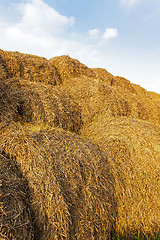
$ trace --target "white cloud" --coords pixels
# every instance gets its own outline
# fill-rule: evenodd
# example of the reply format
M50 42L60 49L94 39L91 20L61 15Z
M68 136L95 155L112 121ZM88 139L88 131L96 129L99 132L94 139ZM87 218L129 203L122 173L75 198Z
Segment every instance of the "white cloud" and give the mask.
M52 8L41 0L31 0L26 3L24 3L20 4L18 8L20 13L21 13L22 17L20 21L16 26L17 28L22 29L26 32L29 32L35 35L53 34L57 34L62 32L67 29L65 28L72 27L74 23L74 17L69 18L60 14L54 9Z
M116 38L118 35L118 30L115 28L106 28L106 29L103 35L103 39L108 40L112 38Z
M99 29L95 28L94 29L90 29L88 33L89 35L89 37L94 38L94 39L98 37L100 32Z
M120 0L120 3L123 5L127 6L131 6L138 2L141 2L143 0Z
M48 59L55 56L67 54L79 60L90 67L103 67L109 69L107 70L116 75L120 75L126 77L134 83L137 77L137 83L143 86L140 82L139 79L146 82L146 79L153 79L153 76L159 75L159 66L154 70L152 71L152 75L148 77L149 73L145 69L150 69L150 67L153 63L144 64L142 60L137 64L137 57L131 62L131 55L135 55L130 53L129 56L124 56L121 51L119 53L111 48L109 44L104 44L109 40L118 37L118 30L115 28L107 28L102 34L98 28L89 29L86 39L82 33L78 33L74 31L74 25L75 21L74 17L63 16L53 8L52 8L41 0L25 0L19 5L15 6L11 4L9 12L5 11L5 14L2 14L2 9L0 5L0 48L6 50L23 52L24 53L29 53L48 58ZM137 70L141 62L145 67L144 71L143 69ZM160 91L159 84L159 77L156 83L157 91ZM146 72L146 76L141 75L143 72ZM154 66L156 66L159 59L155 62ZM129 67L125 67L127 63ZM129 62L125 59L130 59ZM153 61L152 57L151 61Z
M69 50L71 52L71 45L72 39L69 40L69 31L71 31L75 21L74 17L68 17L64 16L59 13L53 8L48 5L41 0L28 0L18 5L11 5L10 8L12 8L13 15L17 14L17 21L11 22L10 18L6 15L5 19L0 17L1 46L0 47L5 50L17 51L31 53L39 55L46 57L51 57L55 56L57 52L61 52L60 49L63 49L64 53L69 54Z
M104 36L100 34L100 30L96 28L88 30L88 34L89 38L84 38L83 34L78 34L74 32L74 25L75 21L74 17L69 17L61 15L61 14L41 0L26 0L18 5L9 5L15 17L13 23L10 18L9 21L7 14L5 19L0 17L1 46L0 47L5 50L18 51L26 53L30 53L49 58L53 57L57 55L67 54L73 57L77 58L87 64L88 60L86 59L91 59L91 65L96 65L93 61L97 62L97 57L99 53L99 49L97 49L99 42L103 41L116 36L114 28L111 32L107 32ZM89 41L92 39L96 40L94 44ZM107 37L107 33L109 34Z
M151 1L149 0L120 0L120 5L125 8L129 10L130 10L135 7L141 4L146 1ZM151 0L153 1L155 0Z
M48 59L57 56L67 54L74 58L76 58L87 65L90 64L90 66L96 66L96 64L99 52L96 50L95 45L91 44L90 43L89 39L85 39L82 35L74 32L74 25L75 19L72 17L63 16L53 8L48 5L41 0L25 0L24 2L18 5L10 5L11 10L14 16L13 22L6 13L6 16L2 18L0 13L0 31L1 35L0 40L0 48L4 50L13 51L18 51L24 53L29 53L45 57Z

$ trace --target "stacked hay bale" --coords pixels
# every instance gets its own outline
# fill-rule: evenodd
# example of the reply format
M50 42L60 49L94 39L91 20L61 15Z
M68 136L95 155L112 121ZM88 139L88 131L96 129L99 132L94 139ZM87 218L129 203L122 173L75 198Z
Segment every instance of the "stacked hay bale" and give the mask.
M103 149L108 157L108 160L112 170L112 173L115 179L115 187L116 195L118 199L116 227L116 232L117 232L124 236L132 234L139 229L144 234L150 234L156 237L159 230L160 224L160 160L160 127L151 123L140 120L137 120L123 117L115 119L115 118L106 121L105 117L91 124L82 131L82 135L98 143Z
M115 77L106 71L106 70L98 68L93 70L100 76L103 81L103 84L108 87L108 85L111 86L111 90L112 92L107 100L107 105L110 101L111 103L109 107L107 108L111 110L111 111L107 117L112 116L110 117L116 116L114 117L125 116L130 116L137 119L141 119L149 121L160 124L160 114L159 116L160 102L158 101L157 101L159 94L155 95L158 97L153 97L153 94L150 93L140 86L135 84L131 84L127 79L120 77Z
M8 118L8 121L13 121L20 122L23 124L28 123L36 125L43 125L58 126L71 131L78 132L82 124L80 108L71 96L67 92L54 88L50 85L45 85L41 83L34 83L23 80L20 80L16 78L1 80L0 105L1 111L1 115L0 119L1 121Z
M103 69L91 69L68 56L56 57L48 61L43 58L24 54L0 51L0 154L1 167L0 172L4 188L0 194L0 209L1 213L0 218L0 237L7 239L91 239L95 240L111 238L114 231L126 237L139 229L144 234L156 235L160 227L160 201L160 185L159 178L160 166L159 162L160 152L160 106L159 95L151 93L121 77L115 77ZM13 201L13 212L10 206ZM18 182L16 186L14 180Z
M101 68L94 68L93 71L98 75L96 76L102 77L100 78L104 80L102 81L108 85L115 87L119 87L118 86L128 90L133 93L134 92L135 92L132 85L131 85L130 81L124 78L118 76L116 77L114 76L106 70Z
M69 93L79 104L82 110L82 119L84 124L91 122L97 118L99 118L99 115L106 115L106 119L114 117L126 116L130 116L137 119L141 119L153 122L159 125L160 121L160 116L159 112L160 106L153 98L152 99L146 90L142 89L138 86L130 84L125 88L119 85L113 86L108 85L105 81L97 78L91 78L84 76L79 77L69 78L61 82L60 88L69 92Z
M36 224L35 235L35 239L105 239L109 238L114 227L114 223L116 218L116 199L115 192L113 188L114 182L106 155L95 145L75 134L56 129L48 129L34 132L20 129L14 124L1 128L0 138L2 139L0 146L0 151L6 154L10 159L14 159L21 170L22 174L27 180L32 199L30 205L33 212L34 227ZM5 207L7 203L5 199L1 199Z
M91 69L86 66L78 61L78 60L70 58L68 55L63 55L65 56L55 57L50 59L49 62L52 65L56 67L61 77L63 83L64 80L76 77L83 76L83 75L90 78L96 78L96 73Z
M0 51L0 69L3 68L3 73L5 69L5 73L8 78L12 78L14 77L18 78L22 78L29 81L40 82L46 83L47 84L56 85L60 83L61 81L60 75L55 67L48 62L46 58L39 57L32 55L26 54L22 54L18 52L8 52L1 50Z

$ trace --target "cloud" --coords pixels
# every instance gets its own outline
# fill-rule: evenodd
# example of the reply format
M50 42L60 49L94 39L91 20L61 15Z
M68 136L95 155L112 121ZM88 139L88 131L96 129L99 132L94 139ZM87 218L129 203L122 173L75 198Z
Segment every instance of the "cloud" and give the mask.
M105 34L100 34L100 30L97 28L90 29L86 38L84 37L83 33L78 33L74 31L75 19L73 16L64 16L51 7L42 0L26 0L18 4L14 4L10 5L10 11L12 11L14 17L13 21L9 18L8 13L3 19L0 14L1 48L5 50L17 51L25 53L29 53L48 58L48 59L55 56L67 54L73 57L77 58L88 65L92 66L96 66L100 53L100 43L104 44L105 41L116 36L118 30L114 29L110 29L106 30ZM92 39L94 42L90 43Z
M132 7L137 4L142 2L144 0L120 0L120 1L121 6L128 7L126 8L130 7L129 8Z
M104 31L103 38L104 40L108 40L112 38L116 38L118 35L118 30L115 28L106 28L105 33Z
M121 4L128 5L132 5L139 1L140 0L120 0Z
M98 65L99 57L99 52L96 47L95 44L91 44L90 39L84 37L83 33L75 32L74 28L75 22L75 18L71 16L63 16L53 8L48 5L41 0L26 0L21 3L16 5L12 4L9 7L13 15L6 14L2 17L0 13L0 30L1 35L0 42L0 48L4 50L13 51L18 51L23 53L27 53L34 54L40 56L45 57L49 59L55 56L64 55L64 54L69 55L74 58L78 59L85 64L89 66L94 67ZM95 36L98 31L94 31L89 33ZM7 14L9 9L5 9ZM2 11L0 6L0 12Z
M92 29L90 29L88 33L90 38L94 38L94 39L98 37L100 32L100 30L96 28Z
M23 29L23 31L33 33L31 34L37 35L52 34L52 35L61 33L69 27L72 27L75 21L74 17L69 17L63 16L56 11L56 10L52 8L41 0L34 0L30 1L26 2L28 3L23 3L18 6L19 11L22 17L20 21L16 26L19 29Z
M25 2L18 4L14 5L10 5L12 11L14 16L16 15L16 21L11 21L10 17L6 15L6 17L0 18L1 44L1 48L5 50L18 51L30 53L47 57L53 57L56 53L61 52L60 49L63 49L64 53L67 53L67 51L71 51L71 45L74 45L72 40L69 37L75 22L75 18L71 16L72 17L63 16L53 8L48 5L41 0L26 0Z

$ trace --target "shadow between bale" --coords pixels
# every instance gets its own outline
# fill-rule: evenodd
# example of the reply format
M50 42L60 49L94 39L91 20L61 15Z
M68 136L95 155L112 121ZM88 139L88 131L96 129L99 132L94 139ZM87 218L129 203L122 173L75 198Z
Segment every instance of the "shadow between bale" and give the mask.
M35 230L39 231L34 224L34 216L32 210L30 206L30 191L28 185L28 183L21 173L21 171L13 159L6 157L4 153L0 153L0 238L7 240L32 240L36 239L35 236Z

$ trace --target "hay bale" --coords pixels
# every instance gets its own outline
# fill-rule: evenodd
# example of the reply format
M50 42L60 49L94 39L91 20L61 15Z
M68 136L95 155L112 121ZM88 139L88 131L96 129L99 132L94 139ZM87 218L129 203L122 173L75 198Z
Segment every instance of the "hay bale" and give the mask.
M93 68L93 70L96 74L96 75L100 76L101 80L102 78L104 82L105 81L108 85L112 86L114 84L115 80L114 81L114 76L105 69L99 68Z
M61 77L62 81L66 80L67 79L76 77L85 76L91 78L97 78L96 75L92 69L79 62L78 60L74 59L73 59L67 55L63 55L63 56L51 58L49 61L52 65L56 67Z
M101 78L105 84L107 83L109 85L115 88L123 88L123 91L127 90L128 91L131 93L138 94L136 93L141 93L145 94L147 91L145 89L138 85L132 83L128 80L125 78L118 76L114 76L106 70L101 68L94 68L93 70L97 75L97 77Z
M68 92L75 100L79 105L81 109L81 113L83 124L85 124L91 121L96 116L104 111L104 104L105 96L100 88L100 85L97 79L89 78L85 76L80 76L82 77L74 78L69 78L64 81L63 82L59 88Z
M0 81L0 122L5 121L10 121L10 120L12 117L14 112L10 105L8 104L7 103L6 95L5 94L3 88L3 84L1 80Z
M34 239L34 232L31 220L31 211L29 207L28 190L28 185L26 180L22 178L22 173L16 165L13 159L8 158L1 153L0 156L0 239L6 240L11 239L22 240L26 239L30 240Z
M136 231L141 230L142 234L152 234L155 238L160 226L160 184L159 180L160 165L159 161L160 155L160 99L159 95L151 93L121 77L115 77L103 69L90 69L78 61L67 56L57 57L47 61L46 59L24 54L0 51L0 159L6 163L7 176L2 168L2 178L6 180L6 175L13 183L13 178L19 181L11 199L17 212L19 211L19 204L26 209L17 220L22 224L29 222L22 228L11 229L17 223L11 220L12 215L7 212L9 225L1 225L1 232L6 238L12 234L11 239L18 239L20 233L31 238L44 240L55 239L105 239L112 238L113 230L126 237ZM4 191L12 194L14 183ZM8 202L3 193L2 198L4 205ZM68 130L82 135L82 137L67 131ZM24 186L27 186L27 191L24 191ZM94 144L85 139L90 139Z
M157 101L150 97L147 91L139 86L131 83L126 79L121 77L115 77L103 69L91 69L80 63L78 60L72 59L68 56L55 57L48 61L44 58L34 56L25 54L21 54L17 52L5 52L1 50L0 54L3 61L3 66L6 70L7 77L21 77L27 80L37 82L42 82L46 85L50 84L57 85L57 88L64 89L78 102L82 109L82 118L84 123L90 122L100 114L104 113L109 118L115 116L131 116L135 118L151 121L160 124L159 103L157 106ZM57 71L53 73L53 68ZM29 71L29 74L26 72Z
M2 140L0 144L0 151L15 159L22 172L23 176L27 179L30 190L33 192L31 206L35 216L35 220L41 234L35 236L36 239L108 239L114 227L114 223L116 218L116 197L114 189L114 180L105 154L94 144L74 134L58 129L48 129L34 132L21 130L15 125L10 125L2 129L0 136Z
M124 88L125 87L119 85L111 86L103 80L96 78L89 78L85 76L78 77L65 79L59 87L60 88L68 91L71 96L78 102L82 110L82 120L85 125L92 121L98 119L100 115L105 115L109 119L113 117L128 116L138 119L141 119L159 124L160 122L160 113L159 109L160 107L154 99L150 97L147 91L142 88L142 92L140 87L135 85L128 84L128 87Z
M16 78L11 79L6 79L1 82L0 100L1 116L1 121L8 118L8 120L20 121L22 123L28 123L36 125L46 125L62 127L64 129L76 132L78 132L82 124L80 107L78 105L74 100L67 92L54 88L50 85L45 85L41 83L34 83L23 80L20 80Z
M116 231L124 236L132 234L139 230L144 234L149 234L156 237L160 227L160 180L159 176L160 172L160 126L145 121L122 117L118 118L114 118L109 120L104 117L84 128L81 134L86 137L99 144L103 149L108 157L108 160L111 167L111 171L115 179L115 187L116 195L118 199L116 227Z
M108 109L110 110L109 115L117 117L122 116L133 116L131 117L145 120L160 124L160 117L159 113L160 105L158 101L158 105L155 97L151 98L151 94L143 88L140 86L135 84L131 84L130 81L122 77L116 76L116 77L109 73L104 69L98 68L94 69L94 71L100 76L102 80L104 85L106 86L106 84L112 87L110 93L110 95L107 101L107 103L109 103Z
M115 77L103 69L90 69L85 66L78 61L67 56L62 56L53 58L50 61L58 70L61 76L62 82L60 85L61 89L67 90L72 96L80 104L82 111L82 119L84 124L87 124L93 120L98 117L99 114L105 114L109 118L123 116L132 116L133 118L145 120L160 124L159 106L152 98L151 98L146 90L138 85L132 84L127 79L120 77Z
M114 87L119 87L117 86L123 87L123 88L131 91L132 93L133 91L133 89L131 85L130 81L124 78L120 77L117 76L117 77L114 76L106 70L101 68L94 68L93 70L97 75L98 76L102 79L104 83L106 83L111 86Z
M55 85L59 84L61 81L60 75L57 70L55 66L51 65L47 60L47 59L40 57L28 54L24 54L17 52L9 52L1 50L0 51L0 69L3 68L1 71L3 70L3 74L7 76L9 78L22 78L25 80L27 80L35 82L41 82L46 84Z

